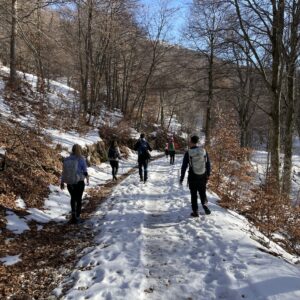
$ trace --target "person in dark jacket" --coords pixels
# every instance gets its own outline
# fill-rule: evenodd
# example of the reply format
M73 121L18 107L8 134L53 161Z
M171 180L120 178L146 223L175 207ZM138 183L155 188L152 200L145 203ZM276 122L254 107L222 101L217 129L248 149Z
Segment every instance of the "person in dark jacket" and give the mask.
M168 152L170 156L170 163L171 165L175 163L175 145L174 140L175 139L171 138L168 144Z
M67 184L67 188L71 197L71 210L72 216L70 221L75 224L81 222L80 216L81 212L82 202L82 196L84 191L85 185L84 180L85 178L89 186L89 176L87 170L87 166L85 158L82 155L82 150L80 145L76 144L72 148L72 152L70 156L64 159L66 161L70 160L73 161L78 160L77 167L77 182L72 184ZM66 177L65 179L63 174L61 180L60 188L64 190Z
M134 150L138 152L138 162L140 181L146 182L148 178L148 172L147 167L148 169L148 164L150 157L150 153L148 152L153 150L152 149L147 141L146 142L145 135L142 133L140 136L139 140L137 142L134 147ZM144 173L143 171L144 168Z
M120 150L118 146L117 141L113 140L108 151L108 158L110 162L110 164L112 168L112 174L113 180L117 180L117 176L119 165L119 159L121 159L121 157Z
M206 185L210 175L211 167L209 157L207 153L204 148L198 146L199 136L192 136L190 140L190 146L189 150L185 153L182 164L181 170L180 185L183 182L186 170L189 165L188 183L190 191L191 197L191 202L192 210L191 217L198 217L199 215L198 211L197 194L199 193L202 206L206 214L210 214L211 212L207 206Z

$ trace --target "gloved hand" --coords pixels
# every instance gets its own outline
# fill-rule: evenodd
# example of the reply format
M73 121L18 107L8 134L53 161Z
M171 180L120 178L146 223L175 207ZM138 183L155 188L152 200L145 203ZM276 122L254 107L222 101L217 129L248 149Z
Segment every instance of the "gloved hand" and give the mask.
M62 182L60 185L61 190L63 190L65 187L64 183Z

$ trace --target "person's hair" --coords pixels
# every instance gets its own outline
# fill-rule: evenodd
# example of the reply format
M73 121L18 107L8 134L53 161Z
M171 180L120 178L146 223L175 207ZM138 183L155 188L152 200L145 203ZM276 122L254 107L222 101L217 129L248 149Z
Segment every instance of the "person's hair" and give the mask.
M110 147L112 148L116 148L118 145L116 140L112 140L111 143Z
M197 144L199 140L199 137L195 135L193 136L192 136L190 140L191 142L192 143Z
M144 132L143 134L142 132L140 135L140 138L144 138L145 136Z
M72 148L72 154L79 157L80 156L82 155L82 149L80 145L78 144L74 144Z

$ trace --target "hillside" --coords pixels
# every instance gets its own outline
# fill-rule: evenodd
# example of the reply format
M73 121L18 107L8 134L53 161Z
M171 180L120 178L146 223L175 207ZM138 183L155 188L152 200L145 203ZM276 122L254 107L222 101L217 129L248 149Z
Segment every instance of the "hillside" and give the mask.
M137 155L128 149L123 149L126 158L120 163L120 179L116 182L111 181L111 167L101 157L102 153L93 150L95 145L104 145L97 126L107 128L107 119L113 128L123 118L119 112L104 112L93 128L88 126L76 132L76 124L54 121L54 116L59 115L58 107L67 112L74 101L74 91L62 84L51 82L51 91L46 97L52 101L45 106L49 113L32 115L30 111L40 95L34 90L34 76L27 74L25 85L27 91L23 96L7 93L4 82L0 81L2 98L0 98L1 120L8 130L4 134L19 132L19 143L6 139L1 140L2 153L6 153L6 168L0 173L2 180L1 205L0 290L3 299L203 299L266 299L295 300L300 297L299 282L300 278L299 257L288 253L280 246L269 239L244 217L231 210L226 210L219 205L219 197L211 191L208 192L209 205L212 211L210 216L201 215L199 219L190 218L190 197L187 187L178 184L182 155L176 155L176 165L171 165L164 157L151 162L149 169L150 176L147 184L139 183L136 167ZM68 224L70 209L68 192L60 190L58 185L61 168L61 158L66 156L74 142L81 144L93 158L88 170L90 177L90 185L84 194L83 213L84 224L74 225ZM266 152L256 152L252 159L257 168L258 180L265 174ZM47 124L45 128L39 116L47 116ZM132 139L139 134L131 128ZM153 156L161 156L161 152L153 150ZM2 75L4 80L8 70L3 68ZM294 174L298 173L298 165L294 164ZM13 99L15 105L8 104L8 99ZM28 107L19 103L25 99ZM298 184L295 180L294 192Z

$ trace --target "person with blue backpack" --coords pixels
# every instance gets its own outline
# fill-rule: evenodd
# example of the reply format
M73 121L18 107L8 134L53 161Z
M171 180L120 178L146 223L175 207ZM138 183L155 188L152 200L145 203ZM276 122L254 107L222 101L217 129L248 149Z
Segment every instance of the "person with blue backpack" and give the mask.
M140 136L139 140L137 142L134 147L134 150L138 152L138 163L139 171L140 181L146 182L148 178L148 169L147 171L149 159L151 158L149 151L152 151L152 149L147 141L146 142L145 135L142 133Z
M120 149L119 148L116 140L112 140L111 144L108 151L108 158L110 162L110 164L112 168L112 174L113 180L117 180L117 176L119 165L119 159L121 159Z
M63 169L60 186L62 190L65 188L65 184L67 184L67 188L71 197L71 218L70 222L74 224L81 222L80 216L81 212L82 202L82 196L84 191L85 185L85 178L88 186L89 184L89 176L87 170L87 166L85 158L82 155L82 150L80 145L76 144L72 146L72 151L71 155L64 159L63 164Z
M202 206L204 210L205 214L210 214L211 212L207 205L206 186L210 175L211 169L210 161L208 154L204 148L198 146L199 138L198 136L192 136L190 140L190 147L184 156L182 164L181 171L180 184L182 184L184 179L185 174L187 167L189 167L188 182L189 187L191 196L191 202L192 210L191 217L198 217L199 215L198 211L197 194L199 193Z

